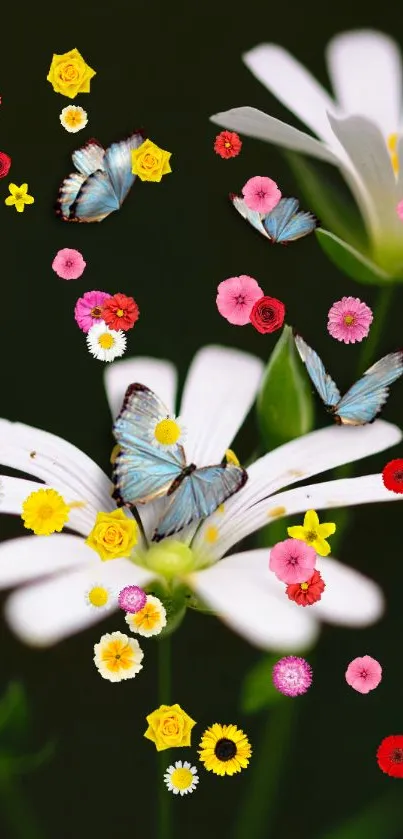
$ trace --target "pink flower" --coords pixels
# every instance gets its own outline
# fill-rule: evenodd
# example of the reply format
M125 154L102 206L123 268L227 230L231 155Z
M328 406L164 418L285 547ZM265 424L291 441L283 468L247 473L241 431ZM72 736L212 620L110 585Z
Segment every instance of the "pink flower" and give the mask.
M75 319L79 327L83 332L87 333L93 325L98 323L103 320L102 309L104 302L110 298L111 294L100 291L90 291L85 293L82 297L77 300L74 313Z
M273 684L278 691L287 696L294 697L306 693L312 683L312 668L306 660L300 657L291 656L287 656L277 661L273 668L272 673Z
M86 264L81 253L75 249L65 248L58 251L51 266L58 276L66 280L78 279L82 274L86 266Z
M271 550L269 563L269 567L281 581L288 584L305 582L311 579L315 568L316 560L316 553L313 548L300 540L296 539L288 539L276 544Z
M397 213L400 219L403 221L403 200L401 200L398 204L396 208Z
M256 176L248 180L245 184L242 190L245 202L248 208L263 214L269 213L280 201L282 194L275 181L267 177Z
M362 341L368 334L373 319L373 315L370 308L358 298L348 297L344 297L339 301L335 302L330 309L328 313L328 331L332 337L347 344Z
M346 671L345 676L347 683L355 690L363 694L365 694L376 688L382 680L382 668L378 661L367 655L366 656L357 658L351 661Z
M252 310L254 303L263 296L263 292L256 280L246 275L241 275L237 277L232 277L220 283L217 290L218 292L216 300L217 307L220 314L232 324L237 325L245 325L249 323L250 314Z

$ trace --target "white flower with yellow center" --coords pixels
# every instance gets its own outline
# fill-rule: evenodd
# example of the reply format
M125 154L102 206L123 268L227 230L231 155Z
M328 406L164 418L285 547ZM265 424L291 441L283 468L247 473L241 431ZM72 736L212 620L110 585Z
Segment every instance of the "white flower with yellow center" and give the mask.
M104 321L100 321L92 326L88 332L86 338L88 348L92 355L97 359L106 362L112 362L114 359L123 355L126 348L126 338L125 333L121 330L116 331L109 328Z
M175 764L168 767L164 776L164 780L169 791L182 796L195 790L199 780L196 768L188 762L176 761Z
M112 682L117 682L131 678L134 678L144 665L141 664L144 654L139 644L136 639L132 639L121 632L117 631L102 636L99 643L94 645L94 662L101 676L106 679Z
M403 241L401 223L396 210L398 202L403 198L403 134L402 60L399 48L393 39L377 31L359 30L339 34L330 41L325 53L329 75L335 94L334 99L297 60L279 45L267 43L258 46L243 55L243 61L257 79L313 132L316 138L253 107L239 107L213 115L210 120L222 127L320 159L338 167L354 195L369 234L371 259L385 272L402 276L403 265Z
M153 429L151 440L152 444L162 449L167 450L173 449L178 445L183 445L186 438L186 432L182 422L181 417L177 417L168 415L159 417Z
M159 634L166 625L166 611L159 598L152 595L147 595L147 600L145 605L142 609L135 613L127 613L125 619L132 632L139 634L145 637L151 637Z
M76 133L81 130L87 125L88 119L87 112L82 107L70 105L62 109L59 119L62 125L68 133Z
M90 608L97 610L109 610L111 606L113 595L112 591L109 587L105 587L102 583L93 583L90 588L88 588L85 594L85 601Z
M270 548L228 554L242 539L275 520L311 509L318 510L384 501L400 501L403 496L386 490L380 474L342 480L308 483L312 477L384 450L398 443L403 436L397 427L382 420L357 428L332 425L301 437L266 454L248 467L248 480L243 488L210 517L156 544L149 542L168 501L165 497L139 507L137 512L142 524L140 538L128 557L105 563L85 542L99 513L116 510L110 478L90 458L72 444L45 431L2 419L0 423L0 464L26 474L31 474L72 501L85 501L85 506L72 507L68 527L78 535L63 533L47 536L22 536L0 544L0 588L20 587L5 600L6 621L21 640L35 646L48 646L101 620L102 610L88 608L83 595L97 577L113 589L112 606L118 610L118 591L133 584L161 598L173 621L175 613L167 609L177 596L183 597L183 608L202 605L259 648L295 653L315 641L321 621L357 627L372 624L382 615L385 601L378 586L362 574L328 557L319 560L327 588L322 599L307 609L300 609L285 596L284 586L269 570ZM264 367L259 359L237 350L213 346L198 351L186 379L179 413L187 427L186 458L201 467L221 462L254 402ZM131 382L143 382L162 399L171 415L175 415L176 371L171 363L148 358L126 359L105 369L106 390L113 418L119 413L127 387ZM20 516L22 502L39 485L26 479L0 475L3 491L0 512Z

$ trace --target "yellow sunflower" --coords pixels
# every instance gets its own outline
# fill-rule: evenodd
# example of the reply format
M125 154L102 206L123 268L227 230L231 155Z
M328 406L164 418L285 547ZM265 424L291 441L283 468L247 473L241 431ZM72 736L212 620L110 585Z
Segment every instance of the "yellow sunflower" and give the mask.
M212 771L219 776L232 775L247 767L252 751L251 746L246 735L234 725L223 725L215 723L204 732L201 740L199 753L200 759L207 771Z

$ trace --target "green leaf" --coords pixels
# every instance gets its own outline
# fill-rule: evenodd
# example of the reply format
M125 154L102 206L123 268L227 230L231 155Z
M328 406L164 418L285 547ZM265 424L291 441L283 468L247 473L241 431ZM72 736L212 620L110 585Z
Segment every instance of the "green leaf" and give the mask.
M386 283L396 281L396 279L387 273L353 247L329 231L319 227L315 232L318 241L323 250L333 263L345 274L357 281L366 284L384 285Z
M240 708L243 713L248 714L252 714L271 707L276 704L284 700L283 696L274 686L272 680L272 668L281 656L264 656L249 672L246 676L242 686L240 700Z
M312 430L314 419L313 395L305 372L296 350L291 327L284 326L283 332L274 349L267 365L257 403L257 409L258 419L265 451L271 450Z
M166 611L166 617L167 623L163 630L156 636L156 640L162 640L166 637L174 632L178 628L185 616L187 605L185 599L185 588L181 586L174 591L170 591L166 586L156 579L144 588L147 594L152 594L160 599L163 604Z

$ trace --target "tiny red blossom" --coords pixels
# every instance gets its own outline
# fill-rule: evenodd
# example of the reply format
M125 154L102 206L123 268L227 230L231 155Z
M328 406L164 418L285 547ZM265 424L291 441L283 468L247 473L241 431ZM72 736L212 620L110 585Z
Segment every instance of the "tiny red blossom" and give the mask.
M399 494L403 494L403 459L395 459L386 464L383 470L382 475L383 482L386 488L389 490Z
M285 314L285 305L279 300L268 296L264 296L255 302L250 314L250 321L255 328L262 334L274 332L281 328L284 322Z
M384 773L396 778L403 778L403 735L392 735L384 738L377 750L377 761L380 768Z
M242 142L236 132L223 131L215 138L214 151L224 159L228 159L236 156L241 152Z
M134 324L139 318L139 309L134 299L123 294L117 293L105 301L102 310L102 317L108 327L114 330L122 330L126 331L132 328Z
M0 152L0 178L6 177L10 169L12 160L8 154L4 152Z
M308 581L296 584L289 584L286 589L286 593L289 599L304 607L312 604L320 600L323 592L325 588L325 584L319 571L315 570L312 576Z

